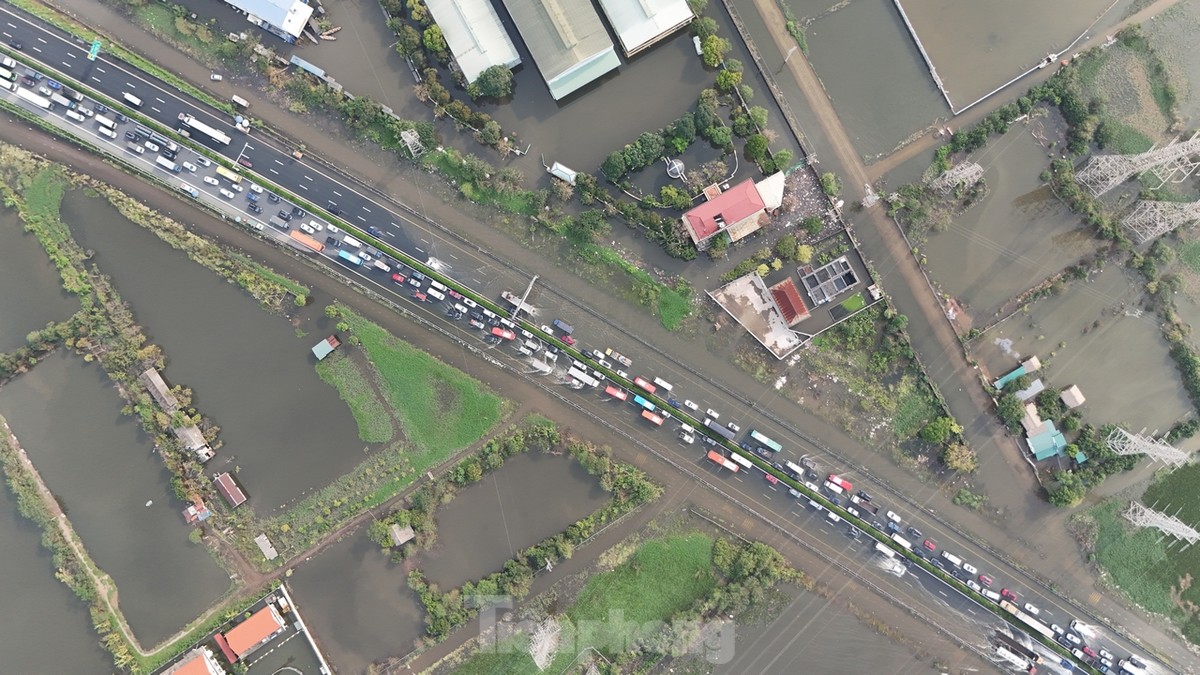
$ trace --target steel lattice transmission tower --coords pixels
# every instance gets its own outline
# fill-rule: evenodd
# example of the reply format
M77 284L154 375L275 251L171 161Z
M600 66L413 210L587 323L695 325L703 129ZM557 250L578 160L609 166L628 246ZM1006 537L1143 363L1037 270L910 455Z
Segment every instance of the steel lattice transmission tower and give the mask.
M1122 515L1137 527L1152 527L1161 531L1164 536L1172 536L1179 540L1186 541L1185 549L1200 540L1200 532L1173 516L1156 511L1138 502L1131 502L1129 509Z
M967 162L955 166L941 174L930 183L931 188L946 196L960 185L972 186L984 176L984 168L976 162Z
M416 159L426 152L417 130L410 129L401 131L401 138L404 143L411 154L412 158Z
M1200 220L1200 202L1175 202L1144 200L1139 200L1131 212L1120 221L1122 226L1129 230L1136 243L1141 244L1148 242L1164 234L1196 220Z
M1076 174L1076 181L1087 189L1095 196L1101 196L1130 178L1161 165L1180 162L1200 152L1200 132L1184 143L1172 143L1165 147L1133 155L1093 155L1083 169Z
M1189 458L1188 454L1162 441L1147 437L1140 434L1132 434L1117 426L1106 439L1107 446L1115 453L1119 455L1128 455L1143 454L1156 461L1160 461L1171 466L1177 468L1187 463Z

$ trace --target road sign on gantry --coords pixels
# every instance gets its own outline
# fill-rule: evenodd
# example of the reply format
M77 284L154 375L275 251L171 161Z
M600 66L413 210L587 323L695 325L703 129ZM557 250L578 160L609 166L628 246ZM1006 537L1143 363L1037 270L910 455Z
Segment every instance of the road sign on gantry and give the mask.
M92 41L88 55L88 60L92 61L96 60L101 48L101 43L98 39Z

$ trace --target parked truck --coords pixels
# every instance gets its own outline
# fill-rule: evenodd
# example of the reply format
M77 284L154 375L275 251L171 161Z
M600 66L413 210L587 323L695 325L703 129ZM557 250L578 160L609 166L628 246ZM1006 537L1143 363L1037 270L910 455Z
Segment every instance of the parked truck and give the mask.
M159 167L174 173L179 173L181 169L179 164L162 156L158 156L155 161Z

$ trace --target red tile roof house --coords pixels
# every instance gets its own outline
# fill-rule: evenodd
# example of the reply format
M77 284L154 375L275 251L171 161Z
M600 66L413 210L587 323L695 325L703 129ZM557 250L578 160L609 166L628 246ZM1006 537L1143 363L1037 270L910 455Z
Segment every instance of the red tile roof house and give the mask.
M286 624L273 604L269 604L245 620L225 633L218 633L215 639L227 659L232 663L242 660L285 630Z
M682 217L682 226L699 250L706 250L718 234L723 231L729 235L731 242L735 242L757 231L769 221L769 214L779 208L782 202L786 177L781 173L776 173L756 183L753 179L747 179L719 193L717 185L705 190L707 201L684 213Z

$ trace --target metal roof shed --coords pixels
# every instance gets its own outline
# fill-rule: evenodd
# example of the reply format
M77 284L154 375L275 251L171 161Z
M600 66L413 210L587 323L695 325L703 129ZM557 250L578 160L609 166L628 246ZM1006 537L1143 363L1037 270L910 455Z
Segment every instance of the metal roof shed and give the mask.
M618 67L620 60L602 22L590 3L567 0L503 0L554 99L563 98Z
M494 8L489 0L426 0L426 5L437 25L441 27L445 39L468 83L473 82L487 68L498 65L513 68L521 63L520 56Z
M313 7L300 0L225 0L232 6L294 38L298 38L314 11Z
M653 45L689 23L694 15L685 0L600 0L600 5L617 35L626 56L631 56Z

